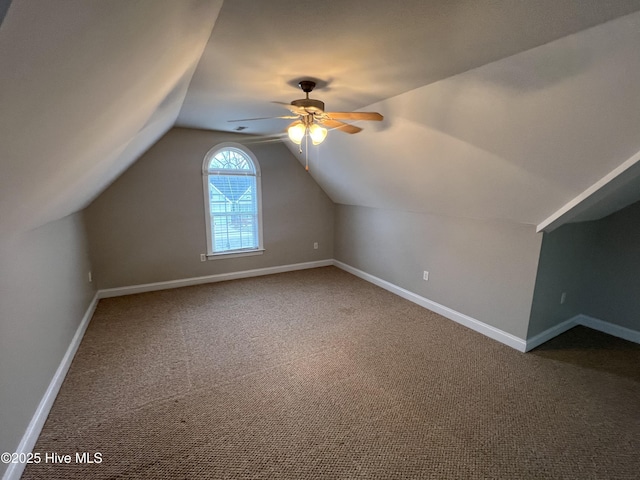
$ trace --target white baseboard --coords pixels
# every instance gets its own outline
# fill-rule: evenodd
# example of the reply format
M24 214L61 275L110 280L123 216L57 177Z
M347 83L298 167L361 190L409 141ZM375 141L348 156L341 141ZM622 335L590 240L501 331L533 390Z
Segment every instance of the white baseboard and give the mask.
M557 325L550 328L531 338L526 341L526 350L527 352L540 345L565 332L579 324L575 321L577 317L573 317Z
M579 325L635 343L640 344L640 331L634 330L582 314L579 314L527 340L526 345L526 352L546 342L572 328Z
M437 313L460 324L522 352L526 350L526 342L522 339L499 329L440 304L395 285L358 269L339 261L334 260L334 265L350 273L421 306Z
M99 299L98 293L96 293L88 307L75 333L65 354L32 418L20 443L15 452L19 454L22 453L26 454L32 452L33 449L64 380L77 350L98 303ZM11 463L8 467L3 476L3 480L18 480L21 476L26 465L21 463Z
M577 324L623 339L635 343L640 344L640 331L634 330L591 317L586 315L581 314L574 317Z
M168 281L99 290L99 298L106 298L156 291L197 285L239 279L300 270L334 265L333 259L324 260L286 265L219 274Z

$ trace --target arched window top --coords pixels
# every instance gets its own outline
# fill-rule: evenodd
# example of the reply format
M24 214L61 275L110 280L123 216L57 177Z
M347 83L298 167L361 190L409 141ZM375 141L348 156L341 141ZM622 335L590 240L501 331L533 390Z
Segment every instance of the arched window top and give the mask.
M217 146L207 153L203 166L203 173L208 174L220 174L227 175L231 174L242 175L259 175L259 167L254 155L247 149L241 145L232 143L225 143Z

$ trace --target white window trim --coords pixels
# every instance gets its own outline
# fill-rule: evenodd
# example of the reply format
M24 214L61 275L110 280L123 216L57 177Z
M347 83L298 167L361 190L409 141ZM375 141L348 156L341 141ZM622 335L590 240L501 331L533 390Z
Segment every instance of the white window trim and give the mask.
M225 259L230 258L259 255L262 255L265 250L263 247L258 249L234 250L233 251L216 253L214 254L207 254L206 256L207 260L213 260L225 258Z
M262 255L265 250L263 242L262 196L261 185L261 173L260 166L254 154L247 148L240 144L232 142L224 142L213 147L205 156L202 168L203 194L205 214L207 252L206 256L207 260L225 259L239 257L257 255ZM255 169L256 185L256 196L258 211L258 247L250 249L231 250L226 252L213 252L213 242L211 228L211 216L209 198L209 164L212 158L221 151L228 149L235 149L240 151L249 157L253 163ZM240 172L232 170L228 170L231 174ZM243 170L241 174L246 174Z

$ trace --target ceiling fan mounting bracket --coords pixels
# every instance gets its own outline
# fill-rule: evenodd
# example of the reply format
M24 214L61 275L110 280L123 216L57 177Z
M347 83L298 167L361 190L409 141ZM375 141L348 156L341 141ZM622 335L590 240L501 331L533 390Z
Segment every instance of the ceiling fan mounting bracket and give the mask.
M302 91L306 93L308 95L315 88L316 84L316 82L309 80L302 80L298 84Z

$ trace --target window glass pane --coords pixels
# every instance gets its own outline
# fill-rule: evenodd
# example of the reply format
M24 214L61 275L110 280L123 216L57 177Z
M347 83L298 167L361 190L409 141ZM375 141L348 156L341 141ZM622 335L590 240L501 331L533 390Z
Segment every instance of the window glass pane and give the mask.
M248 214L229 214L227 215L218 215L212 216L212 230L214 241L214 252L220 252L231 250L258 248L257 235L257 216Z
M254 249L259 247L258 223L258 209L256 193L257 189L255 176L235 175L208 175L211 222L211 230L213 242L213 252L220 252L243 249Z

